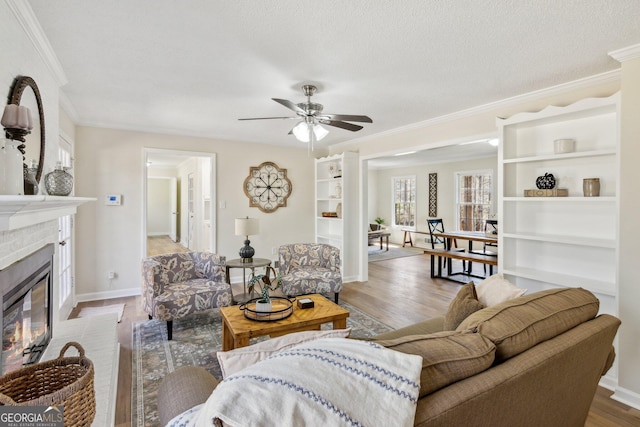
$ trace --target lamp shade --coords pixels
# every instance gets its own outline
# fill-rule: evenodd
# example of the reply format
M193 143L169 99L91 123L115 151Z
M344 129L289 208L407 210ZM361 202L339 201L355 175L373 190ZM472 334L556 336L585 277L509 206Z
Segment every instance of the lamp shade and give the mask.
M292 131L296 138L297 139L302 142L309 142L309 129L308 124L304 121L302 121L296 125L292 130Z
M259 232L259 223L258 219L254 218L250 218L246 217L247 218L235 218L235 236L244 236L257 235Z
M27 107L14 104L9 104L5 106L2 118L0 122L5 128L13 128L30 130L33 129L33 123L30 111Z
M323 139L329 132L329 131L317 123L315 126L314 124L314 133L316 137L316 140L319 141Z

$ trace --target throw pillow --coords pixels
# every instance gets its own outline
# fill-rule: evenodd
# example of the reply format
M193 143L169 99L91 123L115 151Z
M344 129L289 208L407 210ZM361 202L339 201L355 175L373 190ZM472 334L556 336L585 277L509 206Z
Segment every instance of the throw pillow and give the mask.
M478 300L475 288L475 283L472 281L462 287L450 304L444 319L444 325L443 330L452 331L456 329L459 324L471 314L483 308L483 305Z
M422 356L423 360L420 382L420 398L455 382L484 371L493 364L496 346L488 339L480 334L463 333L454 331L444 331L427 335L414 335L386 341L376 341L376 343L400 352Z
M563 333L574 327L595 317L599 309L599 300L590 292L581 288L557 288L537 292L517 299L510 300L474 313L467 318L458 326L457 330L481 334L491 340L496 346L496 361L500 362L523 352L537 344Z
M478 284L476 288L478 299L483 306L489 307L514 298L524 295L527 290L519 288L504 278L501 273L489 277Z
M261 342L248 346L224 352L221 351L217 352L217 356L223 377L224 378L258 362L265 359L273 354L281 352L299 344L323 338L347 338L350 334L351 328L346 329L319 331L306 331L288 334Z

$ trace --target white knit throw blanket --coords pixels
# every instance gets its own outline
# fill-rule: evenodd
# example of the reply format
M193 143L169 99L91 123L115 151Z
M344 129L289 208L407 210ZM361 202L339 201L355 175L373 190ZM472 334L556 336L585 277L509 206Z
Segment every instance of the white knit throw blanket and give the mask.
M418 397L422 357L386 349L371 342L340 338L325 338L302 344L284 352L278 353L227 378L218 385L198 415L197 426L213 426L219 419L226 425L235 427L248 426L413 426Z

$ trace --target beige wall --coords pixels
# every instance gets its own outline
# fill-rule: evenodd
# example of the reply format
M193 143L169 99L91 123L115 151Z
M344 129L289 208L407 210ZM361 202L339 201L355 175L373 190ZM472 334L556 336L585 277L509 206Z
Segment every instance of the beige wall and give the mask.
M147 178L147 216L146 231L148 236L170 235L172 217L171 194L171 190L172 180L164 178Z
M217 153L217 252L230 258L237 258L243 239L234 235L234 218L247 216L260 219L260 235L250 237L257 257L272 258L271 249L285 243L314 240L313 216L313 159L308 157L306 149L296 149L200 138L184 137L86 127L78 127L76 131L76 196L98 197L98 202L81 206L77 218L77 237L76 292L80 299L137 293L140 288L140 265L142 257L142 229L143 147ZM243 183L251 166L256 166L265 161L272 161L287 171L294 188L286 206L268 214L260 212L257 208L250 208L243 190ZM118 207L106 206L103 201L106 194L122 194L122 205ZM119 276L110 282L106 277L107 271L115 271ZM219 208L222 201L226 208Z
M640 159L640 58L622 63L621 140L620 160L621 164L620 195L620 211L619 234L620 238L619 255L619 315L623 323L618 336L619 348L618 362L619 366L619 380L620 390L616 390L615 396L623 401L634 402L637 408L640 401L640 328L640 312L638 308L640 301L640 287L638 283L638 260L640 260L640 223L637 218L640 211L640 169L637 164Z

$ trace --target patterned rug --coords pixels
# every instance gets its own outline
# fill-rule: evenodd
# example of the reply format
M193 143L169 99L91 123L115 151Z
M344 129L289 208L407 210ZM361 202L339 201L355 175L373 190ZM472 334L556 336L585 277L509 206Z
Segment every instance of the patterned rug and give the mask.
M157 391L163 378L169 373L183 366L200 366L206 369L219 379L222 377L216 354L221 348L221 319L219 310L214 309L206 312L196 313L178 321L173 321L173 341L167 341L165 322L154 320L135 323L132 328L133 338L132 365L132 426L158 426L158 419L156 407ZM352 328L351 336L357 338L370 337L393 329L343 301L340 305L350 312L346 326ZM322 329L332 329L331 323L322 325ZM255 338L252 343L261 340Z

